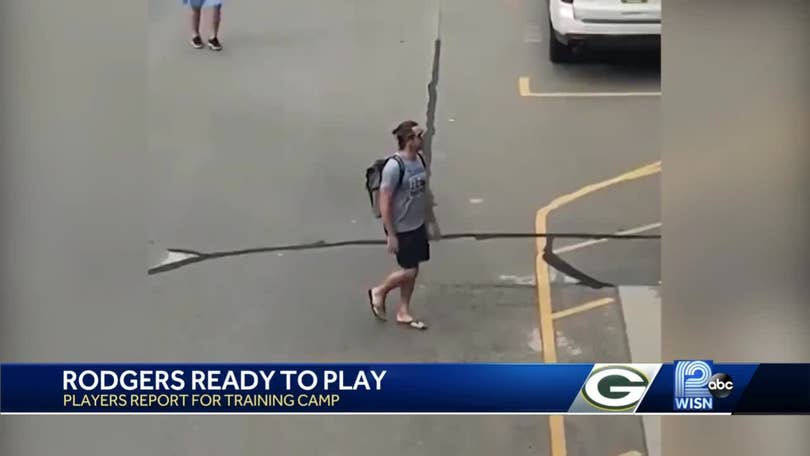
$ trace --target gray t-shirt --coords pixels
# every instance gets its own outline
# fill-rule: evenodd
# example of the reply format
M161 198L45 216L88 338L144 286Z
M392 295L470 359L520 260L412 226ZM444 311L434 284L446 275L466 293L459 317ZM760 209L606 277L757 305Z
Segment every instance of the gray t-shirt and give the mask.
M404 174L401 183L398 188L400 169L399 163L393 158L388 161L383 169L380 186L381 190L393 190L392 221L395 230L399 233L416 230L425 223L428 202L427 185L427 173L419 157L410 160L402 154L398 154L405 166Z

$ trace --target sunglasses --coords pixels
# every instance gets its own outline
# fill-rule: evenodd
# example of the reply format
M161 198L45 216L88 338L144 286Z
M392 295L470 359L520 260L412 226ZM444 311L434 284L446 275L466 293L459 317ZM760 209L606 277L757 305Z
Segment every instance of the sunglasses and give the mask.
M415 133L408 135L407 139L419 138L421 139L423 138L424 130L423 132L420 128L419 131Z

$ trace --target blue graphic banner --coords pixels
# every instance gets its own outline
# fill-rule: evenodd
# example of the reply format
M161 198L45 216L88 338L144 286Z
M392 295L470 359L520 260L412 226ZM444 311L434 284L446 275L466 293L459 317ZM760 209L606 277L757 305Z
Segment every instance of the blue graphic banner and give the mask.
M810 413L810 364L715 364L710 361L677 361L672 364L150 364L0 364L0 412L4 414L203 413L276 414L372 413L391 414L431 413L584 414L805 414Z

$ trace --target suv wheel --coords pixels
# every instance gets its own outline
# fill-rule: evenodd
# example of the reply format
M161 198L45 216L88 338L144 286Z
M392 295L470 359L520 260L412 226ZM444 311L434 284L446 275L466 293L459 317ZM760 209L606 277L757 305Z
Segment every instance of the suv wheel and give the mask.
M556 63L567 63L573 61L574 57L574 53L569 47L564 44L559 42L557 38L552 25L549 20L549 57L551 62Z

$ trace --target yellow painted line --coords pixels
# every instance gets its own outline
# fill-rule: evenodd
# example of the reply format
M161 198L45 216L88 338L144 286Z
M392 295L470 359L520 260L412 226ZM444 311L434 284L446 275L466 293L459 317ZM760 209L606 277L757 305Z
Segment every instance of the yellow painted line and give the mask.
M549 426L551 445L551 456L566 456L567 452L565 436L564 417L560 415L549 416Z
M641 452L637 451L632 451L624 453L623 453L617 456L643 456L643 454Z
M543 259L542 255L546 245L546 239L539 236L536 240L536 266L539 324L542 345L541 356L541 361L548 363L557 363L556 343L553 320L554 320L550 292L550 282L548 266ZM614 178L586 186L574 192L559 197L536 212L535 230L538 234L547 232L547 217L550 212L577 199L613 185L659 173L661 169L661 162L659 161L622 174ZM567 456L563 415L549 416L551 456ZM528 79L525 80L526 88L528 90Z
M582 98L593 97L656 97L661 96L661 92L573 92L546 92L540 93L536 92L532 92L530 85L530 79L527 77L519 77L518 82L519 94L523 97L558 98L567 98L578 97Z
M637 179L661 172L661 162L659 161L633 170L608 180L588 185L574 192L558 197L546 206L537 211L537 219L560 207L584 196L614 185L627 181ZM545 244L544 238L537 239Z
M531 91L529 77L520 77L518 81L519 91L520 96L525 97L529 97L533 96Z
M614 302L614 298L603 298L601 299L595 300L578 306L561 311L553 313L551 318L555 320L584 312L610 304Z

